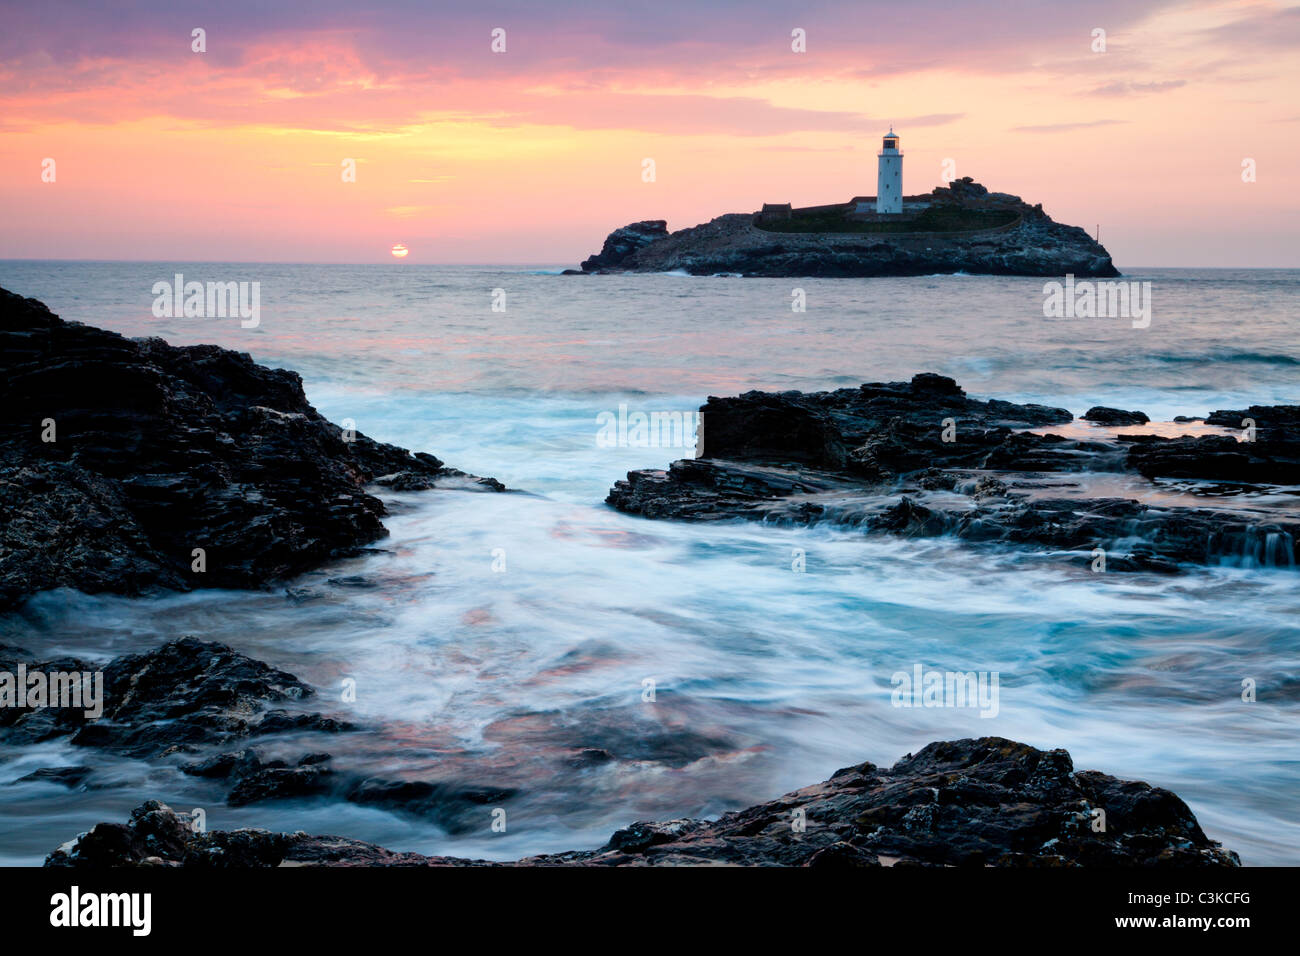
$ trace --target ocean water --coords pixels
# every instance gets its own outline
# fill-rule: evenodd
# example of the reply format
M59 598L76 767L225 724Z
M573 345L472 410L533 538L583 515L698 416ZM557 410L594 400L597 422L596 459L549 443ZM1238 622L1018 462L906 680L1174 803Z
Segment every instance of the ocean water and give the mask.
M53 592L0 619L0 642L101 660L187 634L218 641L293 672L319 687L322 707L366 726L361 733L289 741L285 756L327 749L341 770L511 788L505 833L491 832L488 808L452 833L432 822L338 802L283 802L228 809L219 786L180 774L174 764L109 758L59 742L0 750L0 863L32 863L94 822L121 818L147 797L206 810L209 828L252 826L342 834L399 849L500 859L599 845L632 820L714 815L770 798L867 759L885 765L933 740L992 734L1071 751L1076 765L1171 788L1189 803L1206 831L1254 865L1299 863L1300 579L1294 570L1223 565L1177 576L1095 575L1011 550L974 550L956 541L871 538L831 523L796 529L737 523L698 525L627 518L602 504L610 485L632 468L664 466L690 448L601 447L597 418L606 411L694 411L707 396L762 390L837 388L931 371L953 376L971 395L1064 405L1078 414L1095 403L1143 410L1158 420L1253 404L1300 403L1300 270L1134 270L1124 280L1151 282L1153 321L1043 318L1043 280L962 276L857 280L697 278L676 275L560 277L554 268L0 262L0 286L41 299L62 317L181 344L213 342L301 373L309 399L332 420L503 481L517 493L388 493L390 535L378 550L264 592L205 592L134 599ZM151 286L180 272L189 280L260 282L260 326L244 330L236 318L155 319ZM999 710L893 707L890 676L915 667L999 673ZM93 764L91 790L15 781L36 767ZM573 759L584 748L606 749L618 759L597 764ZM1127 493L1153 497L1177 492L1134 483ZM1257 681L1258 701L1241 701L1242 679ZM791 312L793 289L805 290L807 312ZM356 702L341 701L343 679L356 680ZM505 312L491 310L496 289L505 291Z

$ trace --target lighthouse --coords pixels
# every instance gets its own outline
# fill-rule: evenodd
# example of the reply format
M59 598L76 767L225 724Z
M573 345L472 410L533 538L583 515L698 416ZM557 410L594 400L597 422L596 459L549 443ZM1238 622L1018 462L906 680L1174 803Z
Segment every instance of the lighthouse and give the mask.
M898 139L891 126L889 133L884 137L882 149L878 155L878 181L876 197L876 212L880 214L902 214L902 154L898 148Z

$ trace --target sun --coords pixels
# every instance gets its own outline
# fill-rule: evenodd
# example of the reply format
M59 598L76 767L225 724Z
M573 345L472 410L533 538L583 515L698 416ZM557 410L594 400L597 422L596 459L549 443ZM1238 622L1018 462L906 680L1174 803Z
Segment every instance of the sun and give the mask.
M406 257L409 253L408 248L404 245L400 243L393 245L391 252L392 256L399 259Z

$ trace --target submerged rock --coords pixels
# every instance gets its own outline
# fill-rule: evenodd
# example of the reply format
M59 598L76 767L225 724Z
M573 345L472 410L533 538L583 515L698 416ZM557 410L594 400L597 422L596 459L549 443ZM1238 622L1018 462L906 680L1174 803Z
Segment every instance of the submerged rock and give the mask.
M248 355L209 345L174 347L158 339L132 340L112 332L60 319L40 303L0 289L0 511L0 609L50 587L133 594L156 588L262 588L385 536L383 503L364 489L369 482L388 475L399 488L447 484L500 491L499 483L451 470L433 456L378 442L330 423L307 402L299 375L259 366Z
M70 766L47 768L41 768L14 781L15 784L35 782L42 782L59 784L73 790L79 789L93 773L93 768L87 766L77 765Z
M316 751L291 760L264 757L252 743L292 744L303 733L340 734L358 729L351 722L299 707L316 695L314 689L291 674L245 656L224 645L184 637L149 653L128 655L99 666L71 658L38 662L22 649L0 646L0 668L13 673L21 663L31 672L103 673L102 715L89 719L82 707L0 707L0 744L20 746L66 736L72 745L143 760L170 761L183 754L197 757L178 766L184 774L226 783L228 806L238 806L284 800L335 799L433 821L449 832L464 832L483 805L503 803L515 795L516 789L451 780L390 779L334 766L332 754ZM86 789L95 771L91 765L40 769L17 782L61 784L71 789Z
M280 759L263 760L258 751L249 749L215 755L180 768L193 776L223 780L232 785L225 802L233 807L284 800L335 799L432 821L451 834L472 830L473 820L483 818L479 808L501 804L517 794L515 788L466 785L455 781L439 781L386 779L333 768L331 754L318 752L305 755L292 762Z
M243 655L222 644L183 637L149 653L126 655L101 666L74 659L33 662L0 649L0 660L11 672L17 659L26 663L28 672L103 672L102 716L88 719L82 707L0 708L0 741L13 746L67 736L72 744L142 759L195 751L257 736L304 730L339 732L353 729L351 724L313 712L290 712L280 708L301 703L314 695L314 690L295 676Z
M1238 856L1206 837L1188 806L1170 791L1092 771L1076 772L1066 750L1044 751L1000 737L934 743L885 770L868 762L838 771L828 780L712 821L688 819L635 823L617 832L599 849L529 857L508 864L389 851L377 846L345 838L249 829L194 833L188 816L153 800L138 807L126 824L101 823L50 853L45 865L84 868L134 865L251 867L289 865L442 866L637 866L684 865L884 866L899 865L1239 867Z
M701 410L706 425L701 458L675 461L665 470L637 470L615 484L605 501L619 510L649 518L724 520L739 518L789 524L830 521L872 532L909 536L949 535L976 542L1038 547L1082 564L1094 561L1096 548L1107 552L1107 570L1176 571L1180 565L1228 560L1284 567L1300 564L1300 522L1293 512L1259 501L1244 509L1214 495L1212 486L1196 488L1204 508L1084 494L1074 477L1084 473L1134 473L1142 477L1276 485L1300 485L1300 426L1289 408L1253 409L1260 421L1252 442L1226 435L1173 438L1106 433L1084 440L1053 434L1045 428L1074 420L1068 409L969 399L952 379L924 372L908 382L876 383L828 392L749 393L729 398L710 397ZM1136 423L1143 413L1096 407L1089 412L1110 426Z

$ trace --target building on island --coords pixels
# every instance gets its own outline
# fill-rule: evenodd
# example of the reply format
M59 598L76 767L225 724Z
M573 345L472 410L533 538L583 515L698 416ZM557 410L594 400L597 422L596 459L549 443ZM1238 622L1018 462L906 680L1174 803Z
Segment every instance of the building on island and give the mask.
M759 217L760 221L767 222L790 220L793 214L793 208L791 203L764 203L760 212Z

